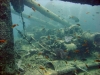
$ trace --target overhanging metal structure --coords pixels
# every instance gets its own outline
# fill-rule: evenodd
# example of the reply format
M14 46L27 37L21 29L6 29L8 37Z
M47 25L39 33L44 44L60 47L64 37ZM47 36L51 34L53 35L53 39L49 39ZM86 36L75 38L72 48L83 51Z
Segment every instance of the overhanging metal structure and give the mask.
M54 26L52 23L48 22L46 22L46 21L33 16L32 15L29 19L29 15L23 13L23 17L29 20L33 21L38 22L45 25ZM17 12L12 9L11 8L11 12L16 15L19 15Z
M62 18L58 15L57 15L51 11L39 4L35 1L33 0L25 0L24 3L25 5L31 8L33 7L34 8L38 11L45 16L46 16L55 21L56 21L65 26L70 26L70 23L66 20Z

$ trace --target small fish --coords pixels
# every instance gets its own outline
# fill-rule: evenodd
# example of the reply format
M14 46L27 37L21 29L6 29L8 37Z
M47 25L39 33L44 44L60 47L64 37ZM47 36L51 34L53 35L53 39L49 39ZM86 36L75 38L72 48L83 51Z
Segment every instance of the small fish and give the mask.
M29 15L32 16L32 14Z
M7 41L5 40L0 40L0 43L5 43Z
M96 12L96 14L99 14L100 12Z
M75 63L76 59L74 59L74 61Z
M83 53L89 53L89 50L87 50Z
M40 6L40 4L37 5Z
M31 18L30 14L28 17L29 18Z
M39 69L44 70L46 72L47 72L45 68L46 67L40 66L39 65Z
M88 68L89 68L87 64L84 65Z
M96 62L100 62L100 60L98 59L96 60L94 61Z
M49 10L46 11L49 12Z
M59 14L58 17L60 17Z
M26 65L28 66L26 67L31 68L31 65L29 64Z
M59 11L58 11L59 13L61 12Z
M12 27L13 28L20 25L17 24L13 24Z
M94 16L96 15L91 15Z
M69 64L67 63L69 62L65 61L66 64Z
M67 50L64 50L64 52L67 52Z
M82 38L80 37L82 36L77 36L78 39Z
M79 26L81 25L79 24L75 24Z
M46 29L44 27L40 30L45 31Z
M75 16L70 16L69 19L71 19L75 21L75 22L79 22L79 19Z
M81 51L79 50L75 50L74 53L79 53Z
M38 55L42 55L44 53L40 52L39 51Z
M49 59L49 56L46 55L45 58L48 59Z
M43 66L39 66L40 69L44 70L45 68Z
M86 14L89 14L91 12L86 12Z
M37 10L33 7L32 6L32 10L36 11Z
M89 44L86 43L82 44L82 46L89 46L87 45Z

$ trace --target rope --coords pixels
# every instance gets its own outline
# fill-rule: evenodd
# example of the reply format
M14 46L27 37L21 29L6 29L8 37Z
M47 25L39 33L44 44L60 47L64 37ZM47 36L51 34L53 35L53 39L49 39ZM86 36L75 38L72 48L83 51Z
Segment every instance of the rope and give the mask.
M25 37L25 23L22 15L22 11L21 13L21 17L23 25L23 29L24 35Z

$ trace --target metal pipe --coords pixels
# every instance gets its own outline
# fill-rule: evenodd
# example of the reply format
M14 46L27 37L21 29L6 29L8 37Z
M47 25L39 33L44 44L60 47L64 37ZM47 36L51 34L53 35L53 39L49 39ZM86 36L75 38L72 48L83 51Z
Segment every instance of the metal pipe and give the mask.
M45 16L49 17L51 19L60 23L65 26L69 26L70 25L68 21L64 19L63 19L58 15L57 15L51 11L39 4L35 1L33 0L24 0L24 4L29 7L32 8L34 8L38 11Z
M52 23L48 22L44 21L46 20L39 19L35 17L31 16L29 19L29 15L27 15L23 13L23 17L29 20L37 22L44 25L54 26ZM16 15L19 15L17 12L12 9L11 8L11 12Z
M56 71L50 71L52 72L48 75L60 75L64 74L73 75L70 73L73 73L73 71L78 70L78 73L83 72L88 72L89 69L90 70L94 69L98 68L98 67L100 64L98 63L93 62L95 63L86 63L88 64L82 63L76 64L75 61L72 65L72 62L70 62L66 64L66 62L62 61L58 61L60 60L56 61L58 60L54 61L51 61L50 63L50 61L46 63L45 66L48 65L46 66L50 66L48 67L52 69ZM84 69L87 68L88 70L86 70ZM83 69L83 67L84 67L84 68Z

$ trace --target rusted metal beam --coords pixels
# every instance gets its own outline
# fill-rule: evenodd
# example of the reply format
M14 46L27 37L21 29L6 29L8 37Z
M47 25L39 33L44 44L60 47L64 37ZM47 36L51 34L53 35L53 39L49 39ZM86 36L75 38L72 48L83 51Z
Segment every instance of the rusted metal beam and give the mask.
M11 14L10 7L10 0L0 0L0 75L15 75L15 57L14 53L15 55L14 48L14 42L13 33L13 29L11 28L12 24Z
M46 16L55 21L60 23L65 26L70 26L70 23L66 20L62 18L56 14L44 7L36 2L37 1L31 0L24 0L24 4L29 7L32 8L36 9L38 11L45 16Z
M52 23L49 22L46 22L46 21L33 16L31 16L31 17L29 15L23 13L23 17L31 21L39 22L37 22L44 25L54 26ZM13 9L11 9L11 12L16 15L19 15L20 14L15 11ZM30 17L30 18L29 17Z

